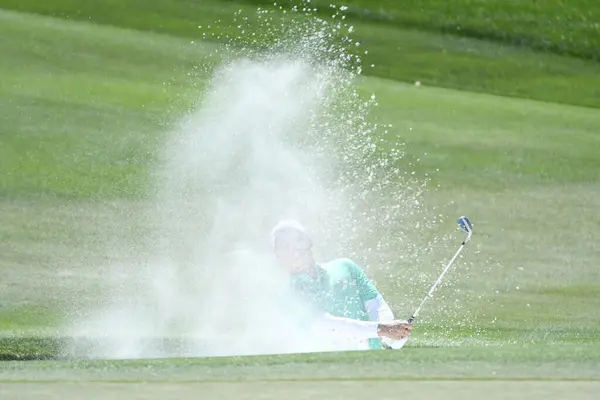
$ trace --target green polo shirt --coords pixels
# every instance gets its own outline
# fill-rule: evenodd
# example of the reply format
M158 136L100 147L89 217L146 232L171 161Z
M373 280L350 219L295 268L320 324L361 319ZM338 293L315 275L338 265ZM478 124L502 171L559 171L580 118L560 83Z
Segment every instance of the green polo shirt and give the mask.
M370 321L369 316L365 307L365 302L374 299L380 294L374 285L361 268L349 259L337 259L317 266L317 273L314 277L307 274L296 274L292 276L292 287L302 298L315 308L337 317L343 317L365 321ZM381 349L381 341L377 338L369 339L369 348L374 349Z

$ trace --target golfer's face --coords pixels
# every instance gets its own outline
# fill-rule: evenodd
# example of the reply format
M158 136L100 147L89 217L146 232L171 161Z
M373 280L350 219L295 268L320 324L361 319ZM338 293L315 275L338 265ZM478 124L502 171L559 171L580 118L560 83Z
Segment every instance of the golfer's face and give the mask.
M312 253L312 244L309 238L300 232L290 231L278 240L276 251L277 256L281 263L293 273L302 271L303 270L314 265L314 261Z

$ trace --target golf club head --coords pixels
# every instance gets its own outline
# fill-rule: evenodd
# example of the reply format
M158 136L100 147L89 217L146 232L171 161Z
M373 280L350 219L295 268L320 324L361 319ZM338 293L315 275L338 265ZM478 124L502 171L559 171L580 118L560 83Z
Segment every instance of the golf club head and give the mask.
M462 231L463 230L466 234L467 232L467 237L464 242L465 243L469 240L472 234L473 230L473 228L471 223L469 219L465 216L461 216L458 220L458 225Z

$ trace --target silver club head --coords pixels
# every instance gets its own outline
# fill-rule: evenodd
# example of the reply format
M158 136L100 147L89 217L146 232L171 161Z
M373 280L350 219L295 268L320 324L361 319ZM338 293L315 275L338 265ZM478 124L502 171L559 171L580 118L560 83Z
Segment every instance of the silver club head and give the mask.
M461 216L458 220L458 225L462 231L463 230L466 234L467 232L467 236L463 243L464 243L468 242L473 232L473 228L471 223L469 219L465 216Z

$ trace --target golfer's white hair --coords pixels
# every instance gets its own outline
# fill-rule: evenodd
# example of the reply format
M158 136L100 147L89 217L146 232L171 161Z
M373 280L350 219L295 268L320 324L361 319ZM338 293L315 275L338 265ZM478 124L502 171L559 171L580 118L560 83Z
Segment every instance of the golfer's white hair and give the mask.
M306 230L302 224L295 220L290 219L286 219L281 221L276 224L271 233L272 244L275 248L277 238L283 235L291 230L299 231L300 232L308 237Z

